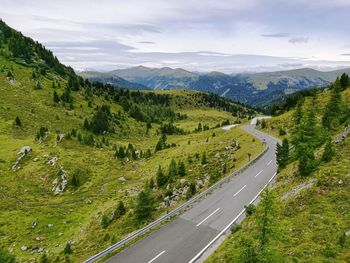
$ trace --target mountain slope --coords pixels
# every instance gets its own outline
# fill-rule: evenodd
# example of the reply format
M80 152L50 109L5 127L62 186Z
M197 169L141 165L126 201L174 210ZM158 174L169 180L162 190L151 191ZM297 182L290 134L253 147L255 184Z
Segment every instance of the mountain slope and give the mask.
M117 70L105 73L105 76L119 76L129 81L141 84L153 89L190 89L215 93L221 96L252 105L262 107L276 100L280 100L287 95L301 90L313 87L322 87L327 85L343 73L350 73L350 69L339 70L327 72L323 72L306 68L286 71L227 75L219 72L214 72L203 74L189 72L182 69L160 68L149 68L141 66L133 68ZM99 79L97 72L95 76L90 76L90 78Z
M222 177L243 165L247 160L247 152L254 156L260 152L262 147L260 143L255 146L251 143L254 138L238 128L227 131L220 129L222 125L244 122L256 114L254 110L212 94L190 91L133 91L116 88L108 84L92 83L78 76L71 70L58 62L50 63L55 60L50 52L23 54L22 50L39 50L41 45L25 37L2 23L0 32L11 31L11 35L0 34L0 201L0 262L7 253L16 257L17 262L38 261L47 257L50 262L80 262L126 236L148 222L166 213L167 209L176 207L198 192L202 191ZM12 41L21 42L21 52L16 53L10 45ZM239 148L232 149L232 143L239 143ZM165 196L169 197L169 208L165 204ZM144 196L149 205L143 207ZM215 156L218 152L222 156L218 160ZM159 175L159 165L163 175Z
M236 226L232 227L232 233L206 262L249 262L244 260L249 259L253 262L349 262L350 258L349 248L350 244L349 205L347 201L350 197L350 161L348 157L350 153L349 127L350 115L350 87L344 88L339 97L334 89L339 85L338 81L326 90L316 92L311 95L300 97L296 107L291 110L263 122L258 125L262 130L275 136L289 140L293 147L289 147L289 154L285 166L280 166L276 181L270 191L270 198L263 198L252 214L245 219L240 227ZM324 121L332 112L328 110L332 108L335 102L339 106L337 115L332 116L333 120L330 129L326 128ZM303 125L311 121L315 123L312 127ZM299 147L305 150L298 152ZM331 140L326 139L331 135ZM304 140L301 144L297 141Z

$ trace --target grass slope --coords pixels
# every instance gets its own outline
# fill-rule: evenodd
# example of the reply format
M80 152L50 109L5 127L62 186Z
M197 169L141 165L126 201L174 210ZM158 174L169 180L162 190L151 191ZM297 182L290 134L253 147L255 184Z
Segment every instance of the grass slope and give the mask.
M146 181L155 176L159 164L166 172L171 159L185 162L187 175L183 178L176 177L169 186L170 190L183 188L192 182L198 185L198 191L202 191L212 183L243 165L248 159L248 152L255 156L262 150L261 144L250 135L237 127L227 131L214 127L226 120L243 122L248 120L235 117L224 110L206 106L196 94L201 93L176 91L169 93L171 97L170 107L176 111L187 114L187 118L174 123L189 132L183 135L168 135L168 142L177 146L157 152L147 159L124 161L115 158L115 147L126 146L131 142L137 150L154 149L159 137L159 124L152 124L152 128L146 134L146 124L130 117L118 103L93 95L93 109L88 104L82 91L72 92L74 108L53 104L53 92L62 93L67 81L54 73L49 73L40 79L42 89L35 89L36 83L32 78L32 68L20 65L0 57L0 140L0 246L9 251L21 262L38 260L45 252L50 260L79 262L122 238L139 227L133 220L133 211L137 194L143 187ZM83 145L74 138L57 142L57 135L66 134L73 129L84 134L83 125L84 118L91 118L95 106L109 105L112 113L121 112L121 120L115 133L96 136L94 140L102 144L103 137L109 141L109 145L103 144L102 148ZM127 213L104 229L100 226L102 216L111 214L121 199L127 207ZM68 186L62 194L54 195L52 190L54 181L58 179L61 166L68 174ZM13 172L11 168L18 156L17 152L26 144L33 149L21 162L19 170ZM150 220L166 212L160 203L167 189L154 189L153 194L156 198L157 209ZM36 133L41 126L49 128L49 135L41 145L35 139ZM209 130L195 133L193 132L200 122L209 126ZM80 183L79 188L74 188L71 182L73 174L79 175ZM73 253L67 256L63 254L64 247L68 242L72 245ZM172 200L172 208L187 200L184 195L178 200ZM205 152L208 159L208 165L202 165L200 156ZM240 142L240 148L234 152L227 147L235 143ZM61 84L61 88L51 88L52 79ZM10 68L14 76L14 81L7 79L7 73ZM18 116L22 123L21 127L14 126L14 120ZM58 157L57 163L53 166L47 162L54 157ZM205 185L199 186L199 180L203 181ZM224 164L227 168L223 174Z

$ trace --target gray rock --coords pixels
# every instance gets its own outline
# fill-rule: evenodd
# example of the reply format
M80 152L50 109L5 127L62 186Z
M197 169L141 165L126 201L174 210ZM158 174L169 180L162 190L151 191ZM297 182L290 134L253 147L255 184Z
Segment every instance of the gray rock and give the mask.
M345 231L345 235L347 236L350 236L350 231L349 229L346 233Z
M52 228L53 226L53 224L48 224L48 226L47 224L48 228Z
M126 181L126 178L123 176L122 176L118 178L120 181Z
M21 246L21 250L24 251L26 251L28 249L27 246Z
M48 162L49 165L54 166L55 166L59 158L56 156L55 156L51 158Z

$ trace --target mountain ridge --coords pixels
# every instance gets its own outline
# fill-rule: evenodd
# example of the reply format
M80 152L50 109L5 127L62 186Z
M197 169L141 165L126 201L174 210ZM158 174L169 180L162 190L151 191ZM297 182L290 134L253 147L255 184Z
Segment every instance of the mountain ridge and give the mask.
M130 68L114 70L104 73L108 76L118 76L130 82L137 83L154 90L163 89L185 89L211 92L230 99L255 106L262 107L266 106L274 100L282 99L287 95L302 90L314 87L324 87L334 80L343 73L350 73L350 68L339 69L330 71L321 71L310 68L304 68L281 71L269 72L228 74L216 71L205 73L192 72L179 68L174 69L169 67L157 68L151 68L143 66L139 66Z

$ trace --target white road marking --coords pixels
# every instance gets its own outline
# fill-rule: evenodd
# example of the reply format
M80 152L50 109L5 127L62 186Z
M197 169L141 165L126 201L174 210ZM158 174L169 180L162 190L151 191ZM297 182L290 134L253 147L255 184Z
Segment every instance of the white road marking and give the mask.
M189 261L189 263L193 263L209 248L219 237L223 235L236 220L245 212L245 209L243 209L225 228L212 240L198 253ZM251 201L249 204L253 203L259 196L261 193L265 188L273 179L276 176L277 172L274 173L274 174L261 190L259 192Z
M219 210L221 209L219 208L216 209L216 210L209 215L199 223L196 225L198 227L199 226L204 222L211 216Z
M270 160L267 165L268 166L271 164L272 160Z
M246 186L245 184L239 191L235 193L233 197L237 196Z
M152 263L153 262L158 258L164 253L167 252L165 250L160 253L155 257L149 261L148 262L148 263Z
M263 170L262 170L259 172L254 176L255 178L263 172Z

